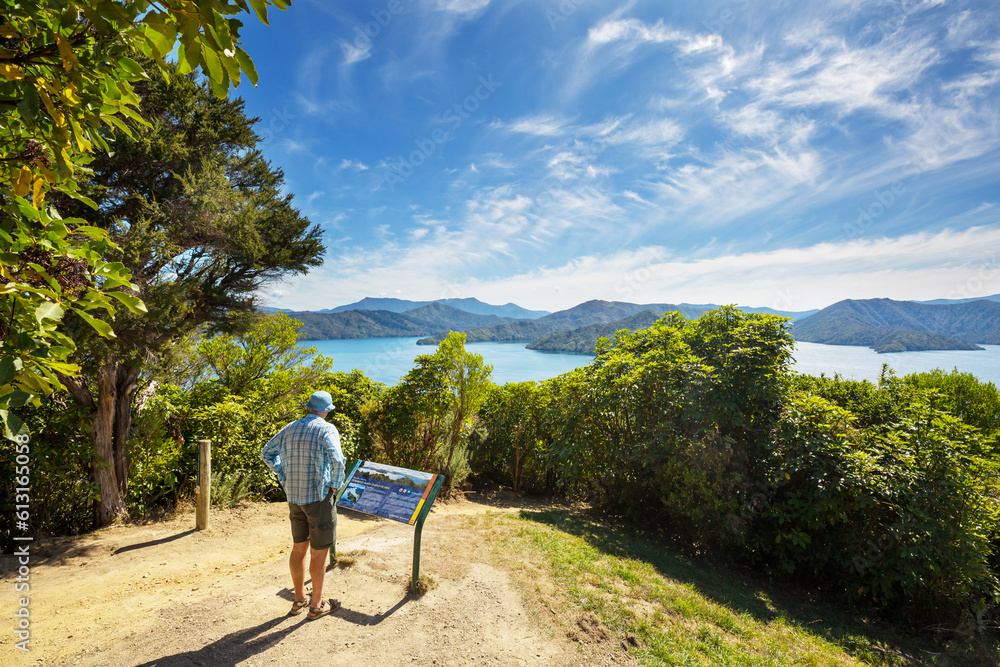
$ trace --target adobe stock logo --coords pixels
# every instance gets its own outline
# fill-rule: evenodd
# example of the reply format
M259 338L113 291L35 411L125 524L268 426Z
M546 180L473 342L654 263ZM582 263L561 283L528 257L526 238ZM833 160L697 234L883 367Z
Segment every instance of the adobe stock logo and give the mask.
M390 0L383 10L371 10L370 14L374 20L369 21L362 26L355 26L353 43L342 42L341 46L346 58L352 58L352 48L354 53L366 51L371 48L373 42L392 21L395 16L403 12L405 7L402 0Z

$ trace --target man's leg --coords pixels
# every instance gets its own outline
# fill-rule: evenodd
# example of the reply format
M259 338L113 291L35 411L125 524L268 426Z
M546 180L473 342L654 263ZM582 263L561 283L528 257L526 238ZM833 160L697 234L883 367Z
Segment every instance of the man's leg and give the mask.
M307 600L304 588L304 582L305 568L304 561L309 545L310 530L308 518L301 506L289 503L289 513L293 545L289 558L289 567L293 584L295 601L299 602Z
M294 543L289 558L289 567L293 583L295 600L298 601L303 601L307 599L304 588L305 568L305 558L309 544L308 540L303 542ZM310 571L312 574L312 567Z
M327 557L329 549L310 549L310 574L312 582L312 594L310 605L313 608L318 608L322 606L323 600L323 587L325 575Z

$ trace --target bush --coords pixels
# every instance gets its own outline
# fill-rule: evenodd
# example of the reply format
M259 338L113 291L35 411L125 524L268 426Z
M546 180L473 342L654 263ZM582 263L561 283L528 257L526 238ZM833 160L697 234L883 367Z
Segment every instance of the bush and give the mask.
M649 329L632 333L620 332L615 346L599 342L597 358L590 366L572 371L545 385L552 391L546 423L552 438L551 461L565 489L587 492L602 504L646 522L657 521L698 544L733 545L743 542L757 483L753 473L767 453L771 428L778 417L786 388L791 341L784 317L746 314L724 307L692 322L675 313L666 315Z
M949 373L936 369L930 372L916 373L905 376L902 381L907 385L921 390L926 393L933 389L938 398L932 400L934 405L960 419L964 422L979 429L985 434L995 437L1000 431L1000 394L992 382L982 382L970 373L961 373L956 369Z
M88 435L89 428L86 411L65 395L54 394L36 407L26 406L18 412L32 432L27 446L30 505L31 533L39 537L46 535L73 535L90 530L94 524L94 504L98 497L92 473L94 454ZM0 443L0 508L8 518L15 515L15 504L23 504L16 499L18 470L16 442L4 439ZM14 521L5 521L0 529L0 551L12 553Z
M519 382L492 388L479 412L483 426L484 436L473 440L473 445L470 449L470 466L474 472L497 482L510 485L515 491L550 492L556 489L556 475L548 458L548 439L544 430L544 414L551 396L545 387L534 382Z
M768 474L773 483L773 497L766 505L755 528L753 544L757 555L776 562L783 570L808 576L819 585L881 605L904 603L917 615L951 619L979 610L996 599L999 581L989 565L998 528L998 467L979 431L891 384L885 389L860 390L855 383L844 388L847 393L863 395L885 408L904 395L907 401L885 412L894 416L892 423L873 423L862 429L853 414L823 398L805 393L796 394L786 406L777 430Z

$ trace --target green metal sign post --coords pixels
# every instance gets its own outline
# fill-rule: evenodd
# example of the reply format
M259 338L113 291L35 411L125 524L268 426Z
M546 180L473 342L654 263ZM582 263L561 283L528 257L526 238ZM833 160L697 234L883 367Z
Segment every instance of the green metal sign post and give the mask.
M351 467L343 486L336 495L336 506L355 510L415 526L412 579L412 584L415 589L419 580L420 545L424 522L444 480L442 475L413 470L365 461L355 461ZM330 552L331 566L336 562L336 545Z
M443 484L444 478L440 475L436 475L436 479L427 501L422 508L415 524L415 528L412 571L412 587L416 589L419 579L420 549L421 542L422 528L426 517L432 504L436 498L438 492Z

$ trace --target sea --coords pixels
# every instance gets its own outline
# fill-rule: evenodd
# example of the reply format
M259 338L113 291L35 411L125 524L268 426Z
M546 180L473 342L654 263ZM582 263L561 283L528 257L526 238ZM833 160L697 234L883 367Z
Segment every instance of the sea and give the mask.
M795 344L793 370L802 374L836 376L848 379L877 381L885 363L899 376L938 368L948 372L955 370L971 373L981 380L1000 386L1000 345L983 345L983 351L928 351L879 354L867 347L827 345L799 342ZM390 385L395 384L412 368L417 355L434 353L436 347L416 345L417 337L305 341L299 343L304 347L315 347L319 353L332 357L335 371L359 369L372 379ZM466 350L482 355L486 363L493 365L493 381L498 384L534 380L545 380L590 363L594 357L588 355L546 352L527 350L524 343L483 342L466 344Z

